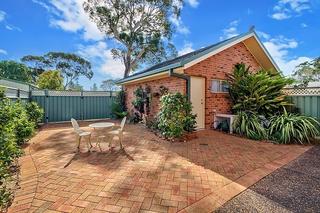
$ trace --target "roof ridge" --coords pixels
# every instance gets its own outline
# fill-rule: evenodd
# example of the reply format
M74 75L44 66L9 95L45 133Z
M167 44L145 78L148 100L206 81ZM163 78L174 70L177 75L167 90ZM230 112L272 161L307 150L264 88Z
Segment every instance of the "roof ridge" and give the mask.
M204 54L208 51L212 51L213 48L219 48L229 43L230 42L235 41L245 36L252 34L256 34L255 31L250 30L250 31L238 35L221 41L215 43L201 48L185 54L159 63L149 67L141 71L135 73L129 76L118 81L118 83L120 83L137 78L139 78L135 76L143 76L145 75L157 73L166 70L178 67L182 65L183 63L187 63Z

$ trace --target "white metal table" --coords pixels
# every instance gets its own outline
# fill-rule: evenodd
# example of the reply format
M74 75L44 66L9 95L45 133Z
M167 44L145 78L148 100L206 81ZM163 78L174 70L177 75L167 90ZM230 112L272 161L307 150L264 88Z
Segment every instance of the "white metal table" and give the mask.
M103 139L104 138L108 138L109 141L108 134L107 136L108 131L112 130L112 129L115 125L114 123L110 122L100 122L96 123L93 123L88 126L94 129L94 131L101 133L100 134L96 143L96 148L98 145L101 152L102 150L100 144L100 143ZM109 147L110 145L110 140L109 142ZM103 134L102 132L103 130Z

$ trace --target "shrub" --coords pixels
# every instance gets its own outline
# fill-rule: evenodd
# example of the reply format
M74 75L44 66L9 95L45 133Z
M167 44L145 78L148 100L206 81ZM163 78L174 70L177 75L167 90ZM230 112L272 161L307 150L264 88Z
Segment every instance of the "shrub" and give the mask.
M123 90L119 92L114 103L112 105L112 112L116 118L122 118L126 116L128 114L126 110L125 99L125 93Z
M20 149L17 145L13 127L14 121L13 123L12 108L13 106L9 100L4 98L0 100L0 183L1 187L0 192L0 212L5 211L9 204L11 199L11 193L12 195L11 188L12 184L8 184L10 181L12 173L10 169L14 164L15 160L21 153Z
M43 109L36 103L34 102L30 102L25 105L26 112L28 116L29 119L36 124L42 121L44 113Z
M233 123L233 127L235 132L250 139L257 140L262 140L267 138L267 132L263 125L263 121L262 118L251 112L238 112L237 116Z
M196 123L195 118L197 116L192 114L192 106L187 97L179 92L175 94L169 94L162 96L160 100L161 104L161 108L158 117L158 127L161 133L166 137L171 138L175 138L180 137L186 132L190 132L194 131Z
M17 101L13 104L12 105L10 114L13 128L15 133L16 140L18 144L18 145L22 145L26 140L27 139L31 137L34 132L35 126L34 122L29 119L27 112L23 105L22 105L20 101Z
M18 118L17 117L14 121L15 123L13 124L16 138L17 144L20 145L24 144L26 140L30 138L33 134L35 129L35 124L31 121L30 121L25 113Z
M292 79L285 78L279 74L264 70L260 70L259 72L255 73L250 72L249 69L251 67L247 67L242 63L235 65L233 72L229 77L229 82L230 86L229 91L233 104L232 108L235 113L241 111L249 111L254 112L259 115L263 115L269 117L283 110L283 106L291 105L285 100L285 96L282 91L284 87L288 84L292 83Z
M288 114L285 110L284 113L280 115L276 115L271 117L270 121L269 134L271 139L279 143L285 144L292 143L299 143L301 144L306 143L310 143L310 138L314 138L316 136L320 134L320 126L319 122L315 119L311 117L300 115L289 113Z

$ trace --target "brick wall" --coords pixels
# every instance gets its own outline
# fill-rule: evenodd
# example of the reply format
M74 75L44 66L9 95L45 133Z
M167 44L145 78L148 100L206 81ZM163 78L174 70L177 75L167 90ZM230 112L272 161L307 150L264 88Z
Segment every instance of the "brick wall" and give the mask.
M261 69L258 63L252 55L247 49L243 43L239 43L221 52L186 69L185 73L191 76L200 76L206 78L206 91L205 114L206 116L205 121L205 125L207 129L212 127L214 112L221 113L231 113L231 101L228 94L224 93L211 93L211 79L227 79L227 74L232 72L234 65L241 62L251 66L251 70L254 71ZM134 96L133 92L141 85L144 89L147 85L151 87L151 93L159 91L159 87L162 85L168 88L170 92L177 92L179 91L185 94L186 90L185 84L185 80L174 77L169 77L161 79L132 85L125 86L126 94L127 94L126 99L127 106L129 111L133 108L132 103ZM159 108L159 97L152 97L151 108L151 116L157 115Z
M205 114L206 115L205 122L206 128L212 128L214 112L221 113L231 113L231 101L228 94L224 93L211 93L211 79L227 79L227 74L232 72L234 65L241 62L251 66L251 70L255 71L260 69L260 66L252 55L247 49L243 43L239 43L221 52L186 69L185 73L192 76L200 76L206 78L206 91Z
M136 84L127 85L125 86L126 96L126 105L129 112L133 109L133 105L132 104L133 100L135 100L134 92L140 85L143 89L144 88L148 86L151 88L151 94L153 94L159 92L159 86L163 86L169 89L169 92L175 93L176 92L180 92L184 94L186 93L186 81L183 79L178 78L174 77L166 77L166 78L155 80L150 81ZM158 113L160 105L160 100L159 102L160 97L156 97L152 95L151 99L150 110L150 116L154 116Z

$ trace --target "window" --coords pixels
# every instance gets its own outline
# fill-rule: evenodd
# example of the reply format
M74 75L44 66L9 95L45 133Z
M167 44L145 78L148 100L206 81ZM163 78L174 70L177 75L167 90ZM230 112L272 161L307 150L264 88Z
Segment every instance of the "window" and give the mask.
M227 81L223 80L214 79L213 81L212 79L211 87L211 91L215 93L227 93L229 90L229 86Z

